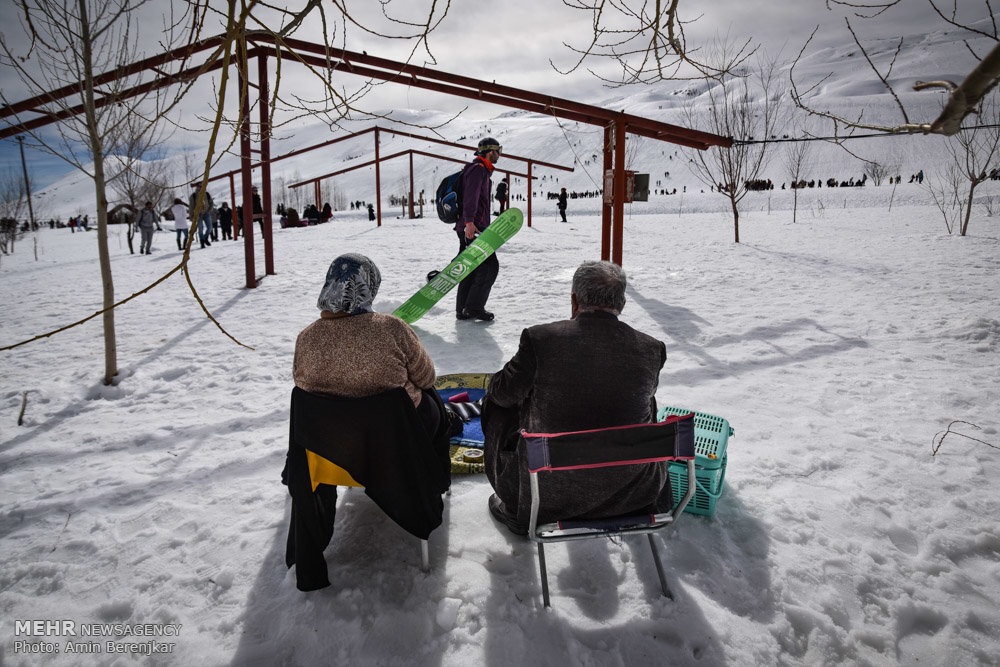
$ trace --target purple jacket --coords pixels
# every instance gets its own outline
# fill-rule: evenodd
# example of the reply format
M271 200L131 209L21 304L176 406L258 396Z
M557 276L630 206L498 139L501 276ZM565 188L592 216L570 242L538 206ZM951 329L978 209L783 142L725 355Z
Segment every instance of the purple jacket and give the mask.
M466 222L472 221L480 232L484 230L490 225L491 195L492 185L490 177L494 168L490 161L478 155L474 160L464 167L462 174L462 186L463 190L462 207L462 215L455 227L456 231L464 230Z

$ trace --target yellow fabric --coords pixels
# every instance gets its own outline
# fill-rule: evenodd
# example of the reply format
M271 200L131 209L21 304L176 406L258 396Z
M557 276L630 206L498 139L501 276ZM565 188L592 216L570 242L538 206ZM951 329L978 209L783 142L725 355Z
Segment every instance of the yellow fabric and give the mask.
M312 488L314 492L320 483L335 486L344 486L363 487L346 470L338 466L327 459L316 454L310 450L306 450L307 459Z

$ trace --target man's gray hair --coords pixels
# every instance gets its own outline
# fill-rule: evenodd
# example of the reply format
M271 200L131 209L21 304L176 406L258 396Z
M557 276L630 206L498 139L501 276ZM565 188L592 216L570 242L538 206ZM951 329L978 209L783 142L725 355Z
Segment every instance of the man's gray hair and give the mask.
M583 311L587 310L604 309L620 314L625 304L625 294L627 281L625 271L619 266L609 261L587 261L580 265L574 274L572 284L572 293L576 296L578 308Z

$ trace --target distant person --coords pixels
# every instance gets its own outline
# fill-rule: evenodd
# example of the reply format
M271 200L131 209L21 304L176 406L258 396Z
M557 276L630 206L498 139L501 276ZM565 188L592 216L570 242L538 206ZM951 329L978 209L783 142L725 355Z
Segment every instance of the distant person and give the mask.
M492 190L491 175L502 152L502 147L496 139L488 137L479 141L474 160L465 166L462 172L462 196L461 217L454 227L460 243L459 252L463 251L483 231L490 225L491 199L490 195ZM475 319L482 321L494 321L494 314L484 309L499 271L499 264L496 253L492 253L475 269L457 285L456 316L459 320Z
M568 202L567 188L563 187L557 199L557 206L563 223L567 222L566 213Z
M489 512L515 534L524 535L528 529L531 501L525 452L518 444L521 428L531 433L554 433L604 428L651 422L656 418L655 391L667 355L664 343L621 322L618 317L625 305L626 275L620 267L608 261L588 261L579 266L573 277L570 301L571 319L533 326L522 330L518 351L489 381L483 411L486 475L496 493L488 501ZM621 467L574 471L543 479L546 490L538 515L539 524L558 519L594 519L624 514L668 512L674 503L666 463L652 463Z
M501 180L497 185L495 197L499 204L499 211L502 213L507 210L509 201L508 192L508 186L506 180Z
M333 217L331 205L327 201L323 206L322 210L322 214L321 218L322 222L327 222Z
M264 228L263 224L264 220L263 215L263 209L257 185L253 186L251 191L252 197L252 209L254 216L257 220L262 234Z
M151 244L158 217L154 209L151 201L146 201L143 208L139 211L137 218L136 223L141 235L140 248L140 254L151 254Z
M174 204L169 208L174 220L174 228L176 232L176 239L178 250L183 250L187 245L189 236L188 207L180 198L174 198Z
M198 224L197 230L199 235L200 247L204 248L211 245L212 224L211 217L211 209L214 205L211 197L206 190L199 204L199 194L202 186L193 183L192 188L192 192L189 198L189 210L192 220Z
M375 221L376 217L376 213L373 204L367 204L368 217L369 221Z
M74 234L77 226L77 219L71 215L68 221L68 226L71 230L71 233Z
M222 232L222 240L232 239L233 223L232 211L226 202L223 202L218 211L218 216L219 222Z

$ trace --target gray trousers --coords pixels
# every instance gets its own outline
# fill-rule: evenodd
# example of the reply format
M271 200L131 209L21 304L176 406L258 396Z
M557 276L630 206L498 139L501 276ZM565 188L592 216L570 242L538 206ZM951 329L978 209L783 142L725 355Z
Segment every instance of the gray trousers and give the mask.
M141 254L145 250L147 251L151 249L151 243L153 238L154 228L152 227L140 227L139 229L141 234L140 249Z

